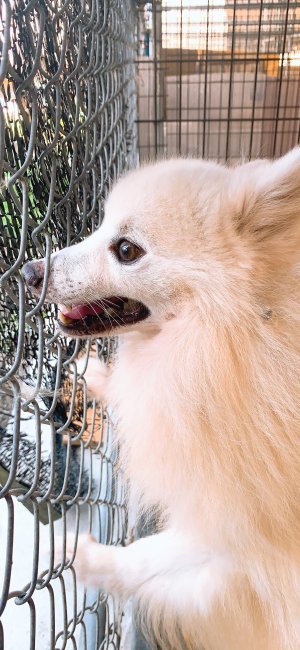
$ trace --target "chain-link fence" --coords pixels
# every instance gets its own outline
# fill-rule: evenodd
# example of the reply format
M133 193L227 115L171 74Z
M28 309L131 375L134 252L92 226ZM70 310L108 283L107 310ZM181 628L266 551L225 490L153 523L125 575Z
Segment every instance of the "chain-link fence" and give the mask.
M242 158L277 157L297 144L300 131L300 2L287 0L212 0L208 1L188 0L154 0L140 6L138 77L138 107L139 141L141 158L169 155L191 155L228 162Z
M0 17L1 66L0 71L0 129L1 211L0 252L1 256L0 355L1 380L0 397L0 650L47 650L69 648L118 648L120 640L120 613L110 597L94 590L85 591L77 583L72 563L66 564L64 554L67 534L89 529L103 543L122 543L126 533L126 516L121 479L115 470L117 452L112 443L112 429L109 414L88 397L84 375L90 354L102 356L109 364L114 344L105 340L90 342L60 338L55 330L55 307L35 301L26 293L19 271L25 260L45 256L48 262L51 251L76 242L99 226L102 218L103 202L113 182L123 170L134 165L136 159L134 61L135 13L130 0L3 0ZM58 565L54 555L55 533L61 534L60 551L64 555Z

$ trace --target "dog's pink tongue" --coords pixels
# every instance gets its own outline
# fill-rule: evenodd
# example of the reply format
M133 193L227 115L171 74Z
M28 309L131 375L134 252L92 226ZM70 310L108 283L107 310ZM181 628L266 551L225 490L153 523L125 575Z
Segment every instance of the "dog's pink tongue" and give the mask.
M89 315L94 315L102 313L105 309L97 303L88 303L90 304L77 305L70 309L64 305L59 305L59 308L63 315L72 320L79 320Z
M71 309L65 305L59 305L59 309L63 315L72 320L80 320L81 318L85 318L85 316L94 316L97 314L101 314L105 311L105 307L111 307L118 306L121 302L123 305L123 300L120 300L120 298L115 298L113 297L108 300L102 300L102 306L100 306L98 302L91 302L87 305L75 305Z

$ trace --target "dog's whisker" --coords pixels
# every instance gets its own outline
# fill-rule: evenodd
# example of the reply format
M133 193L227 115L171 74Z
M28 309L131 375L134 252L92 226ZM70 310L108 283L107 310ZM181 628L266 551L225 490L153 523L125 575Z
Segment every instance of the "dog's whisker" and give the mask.
M101 321L101 317L96 311L94 307L94 305L97 305L101 307L106 315L112 324L112 315L106 310L105 305L100 298L99 300L95 301L94 302L91 306L93 309L99 320ZM118 322L116 321L115 321L116 323Z
M113 328L113 321L115 322L117 326L120 324L107 310L105 307L105 303L100 299L97 300L92 303L88 303L95 313L95 314L99 320L100 321L101 321L101 317L100 316L96 311L93 305L97 305L101 307L108 318ZM124 324L125 324L124 320L120 317L120 321Z

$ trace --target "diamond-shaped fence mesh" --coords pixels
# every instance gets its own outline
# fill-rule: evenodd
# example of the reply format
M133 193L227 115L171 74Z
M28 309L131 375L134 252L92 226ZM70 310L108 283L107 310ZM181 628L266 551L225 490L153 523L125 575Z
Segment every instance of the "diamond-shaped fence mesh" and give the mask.
M120 640L120 613L110 597L94 590L85 591L77 583L74 569L63 557L58 564L54 556L54 535L60 533L62 551L69 532L90 531L104 543L122 543L126 534L126 515L121 477L116 470L117 456L109 414L88 397L83 371L90 354L101 356L109 364L114 352L114 343L103 340L88 342L60 338L55 330L55 308L32 299L25 291L19 270L27 259L50 256L51 252L80 240L101 224L104 200L114 180L136 162L134 60L134 10L130 0L56 0L3 0L0 17L0 41L2 50L0 70L0 267L2 275L0 313L0 605L0 648L6 650L82 648L118 648Z

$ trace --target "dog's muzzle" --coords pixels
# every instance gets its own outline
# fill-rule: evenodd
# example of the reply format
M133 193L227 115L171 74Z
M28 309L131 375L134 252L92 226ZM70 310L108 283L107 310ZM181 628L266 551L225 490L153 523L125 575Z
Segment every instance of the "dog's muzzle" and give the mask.
M42 286L44 278L45 269L45 265L44 261L39 260L37 261L30 261L25 264L21 270L21 273L24 279L26 285L30 290L34 289L38 289Z

